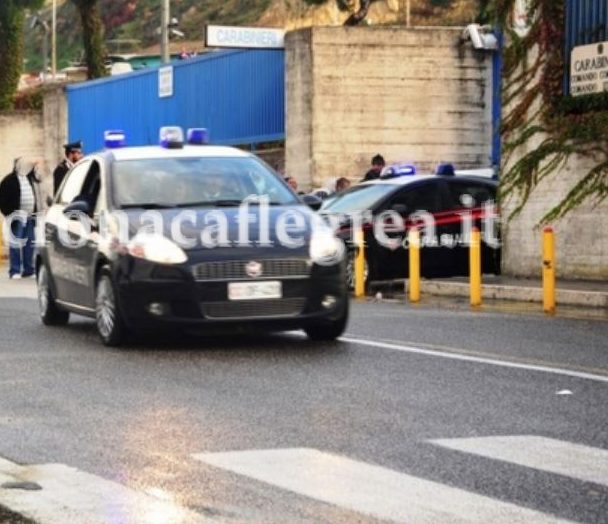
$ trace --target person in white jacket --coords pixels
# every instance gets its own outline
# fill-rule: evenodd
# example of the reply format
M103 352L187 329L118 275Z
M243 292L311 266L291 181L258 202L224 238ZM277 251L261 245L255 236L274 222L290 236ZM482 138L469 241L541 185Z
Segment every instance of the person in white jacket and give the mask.
M33 276L35 269L33 263L35 231L35 214L42 210L42 205L40 189L40 177L37 171L38 167L37 162L26 158L18 158L15 162L13 172L4 178L0 187L0 209L10 222L12 238L18 242L11 242L9 249L9 278L14 279ZM18 212L22 217L11 216Z

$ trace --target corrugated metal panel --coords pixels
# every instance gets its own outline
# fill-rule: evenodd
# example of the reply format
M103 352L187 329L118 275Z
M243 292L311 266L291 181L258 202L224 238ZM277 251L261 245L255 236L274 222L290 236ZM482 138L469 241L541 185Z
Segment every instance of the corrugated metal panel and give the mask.
M130 145L144 145L158 143L158 129L164 125L178 125L186 129L190 127L208 127L212 142L219 144L252 144L284 138L284 50L219 51L205 56L174 63L173 96L168 98L158 98L158 68L67 87L69 140L83 139L87 153L103 147L103 130L120 129L126 131Z
M564 92L569 93L569 77L571 52L574 47L599 42L608 41L608 0L565 0L566 12L565 45L565 61L566 65L564 79Z

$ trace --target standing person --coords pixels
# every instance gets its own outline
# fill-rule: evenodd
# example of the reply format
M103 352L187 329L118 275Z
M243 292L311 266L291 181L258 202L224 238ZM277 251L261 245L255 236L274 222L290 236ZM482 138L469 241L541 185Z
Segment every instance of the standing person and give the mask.
M363 181L373 180L379 178L382 170L385 166L385 161L382 155L376 154L372 159L371 164L371 168L366 174Z
M64 145L65 157L58 165L53 172L53 194L56 194L65 176L74 164L78 162L83 157L82 148L82 141L78 141L70 143Z
M0 186L0 209L6 218L18 211L24 212L26 216L25 220L17 219L11 221L11 231L16 240L26 240L23 246L10 245L9 252L10 265L9 270L9 278L14 279L33 276L34 272L33 258L34 252L35 214L41 210L41 199L39 185L40 181L37 171L37 163L24 158L19 158L15 160L13 172L5 177Z

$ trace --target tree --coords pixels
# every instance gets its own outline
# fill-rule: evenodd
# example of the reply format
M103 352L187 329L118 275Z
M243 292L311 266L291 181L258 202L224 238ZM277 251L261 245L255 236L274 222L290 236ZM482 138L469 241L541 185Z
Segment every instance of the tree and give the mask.
M105 60L105 53L103 41L103 25L101 20L101 16L98 4L98 0L72 0L72 2L78 9L80 16L83 35L83 41L85 53L85 60L88 70L88 78L93 79L102 77L106 75Z
M13 108L13 101L23 67L23 28L25 17L25 10L29 8L34 9L42 6L44 0L1 0L0 5L0 110L9 110Z

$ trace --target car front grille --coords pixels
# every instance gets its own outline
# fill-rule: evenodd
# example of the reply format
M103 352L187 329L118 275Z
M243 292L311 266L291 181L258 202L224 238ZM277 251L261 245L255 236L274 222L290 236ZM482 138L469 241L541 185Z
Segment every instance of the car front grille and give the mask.
M249 261L247 260L240 260L236 261L227 261L207 262L201 263L193 267L194 278L198 281L231 280L250 279L251 277L247 274L245 269ZM265 259L257 261L262 265L262 273L259 278L307 278L310 274L310 265L308 261L304 259Z
M287 299L276 299L260 300L225 302L205 303L201 304L201 309L204 316L211 319L246 318L281 317L291 317L299 315L305 307L306 298L289 298Z

